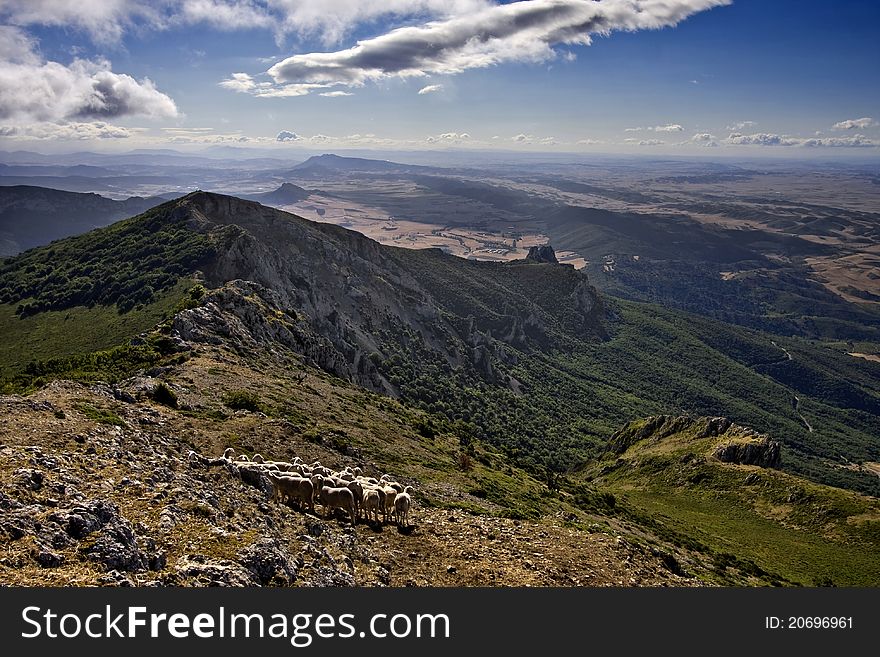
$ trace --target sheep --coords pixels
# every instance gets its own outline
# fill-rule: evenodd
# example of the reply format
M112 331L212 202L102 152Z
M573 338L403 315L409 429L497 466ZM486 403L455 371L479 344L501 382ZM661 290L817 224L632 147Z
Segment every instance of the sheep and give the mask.
M395 498L398 493L395 489L389 486L384 486L379 490L382 490L384 495L383 516L385 522L388 522L388 517L394 513L394 502Z
M323 475L319 474L313 474L310 478L313 484L314 490L314 497L317 502L320 492L320 491L323 486L324 479Z
M407 486L403 492L396 495L394 499L394 509L398 525L398 526L403 527L408 526L408 515L412 502L410 493L412 490L412 486Z
M313 490L313 485L310 480L296 477L281 475L277 475L273 472L269 472L269 477L274 486L274 498L278 501L284 503L286 496L288 503L296 499L301 509L307 507L314 513Z
M374 518L377 524L379 521L380 495L377 489L368 488L363 490L362 503L362 507L366 518L368 522Z
M187 457L187 461L190 467L194 467L196 465L204 465L202 466L210 465L211 460L199 454L193 450L189 450Z
M355 480L348 482L346 487L353 492L355 505L356 517L360 517L361 513L361 505L364 491L362 485Z
M230 447L226 448L223 454L223 458L224 458L228 460L232 460L235 455L235 451L233 447Z
M263 463L264 459L261 454L257 453L255 454L254 454L251 460L255 463Z
M350 489L343 487L337 488L333 487L323 486L320 492L320 502L329 512L331 516L334 508L341 508L348 511L352 525L355 525L355 512L354 495Z
M245 454L241 454L237 456L235 460L241 462L250 462L250 458Z
M404 492L404 486L397 482L392 480L390 474L384 474L380 479L380 485L389 486L395 489L396 493L400 493Z

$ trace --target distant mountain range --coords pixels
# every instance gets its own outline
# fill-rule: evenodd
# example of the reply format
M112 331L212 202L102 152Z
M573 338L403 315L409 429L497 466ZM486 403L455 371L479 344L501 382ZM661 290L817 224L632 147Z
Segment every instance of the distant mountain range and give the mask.
M93 193L85 194L31 186L0 186L0 256L6 256L65 237L76 235L142 212L167 200L159 197L146 198L134 197L121 201L112 200Z

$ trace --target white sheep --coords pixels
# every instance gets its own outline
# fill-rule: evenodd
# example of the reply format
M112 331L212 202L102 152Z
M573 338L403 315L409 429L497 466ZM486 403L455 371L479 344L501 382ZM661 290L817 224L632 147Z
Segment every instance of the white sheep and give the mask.
M261 454L257 453L255 453L252 458L252 462L257 463L263 463L264 459Z
M398 493L395 489L389 486L383 486L379 489L382 491L383 503L383 518L386 523L388 521L388 517L394 513L394 502L395 498Z
M412 502L410 492L412 492L412 486L407 486L403 492L396 495L394 499L394 511L396 516L397 522L400 527L404 527L408 526L408 515Z
M363 490L362 505L364 514L368 522L374 519L378 524L379 520L380 498L378 489L368 488Z
M348 512L351 520L352 525L356 525L354 496L351 490L346 487L334 487L322 486L320 493L320 502L332 516L334 508L342 508Z
M234 448L230 447L229 447L227 448L226 448L223 454L223 458L224 458L231 461L234 457L235 456L235 452Z
M361 513L361 505L362 503L364 490L360 482L353 480L348 482L346 487L352 491L354 497L356 517L360 517Z
M314 512L313 493L313 486L310 480L302 478L283 475L278 475L273 472L269 472L268 475L274 486L274 496L276 500L282 503L296 500L301 509L307 507Z

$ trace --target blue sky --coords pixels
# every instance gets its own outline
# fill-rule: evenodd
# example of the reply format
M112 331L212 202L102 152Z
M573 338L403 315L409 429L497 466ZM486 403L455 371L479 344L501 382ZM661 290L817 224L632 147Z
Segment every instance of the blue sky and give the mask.
M279 150L364 148L401 149L460 148L542 151L712 154L876 154L880 139L880 3L872 1L752 0L530 0L514 3L473 0L164 0L148 3L121 0L0 0L0 148L59 149L195 148L215 144L231 144Z

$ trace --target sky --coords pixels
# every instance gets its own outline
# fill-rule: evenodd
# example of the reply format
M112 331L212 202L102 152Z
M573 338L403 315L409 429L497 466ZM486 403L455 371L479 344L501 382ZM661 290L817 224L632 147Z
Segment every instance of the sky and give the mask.
M0 0L0 149L41 151L158 148L196 149L219 144L280 151L362 149L464 149L545 152L780 155L879 154L880 139L880 2L863 0L487 0Z

